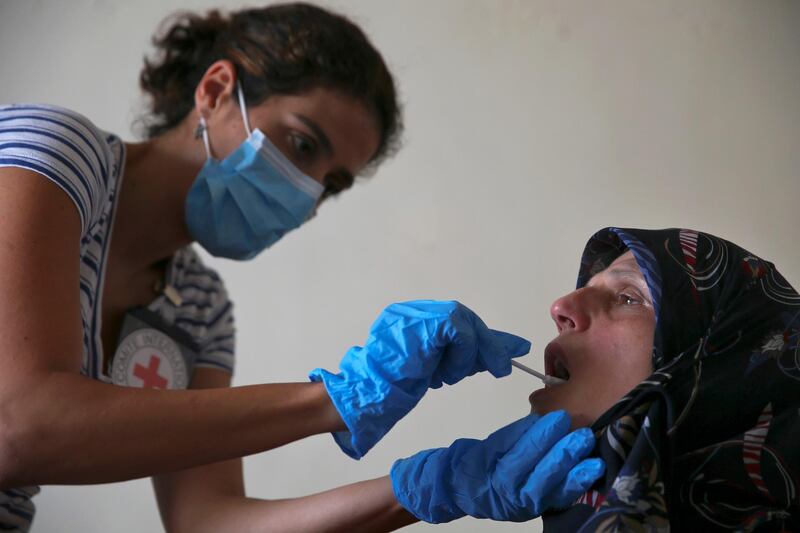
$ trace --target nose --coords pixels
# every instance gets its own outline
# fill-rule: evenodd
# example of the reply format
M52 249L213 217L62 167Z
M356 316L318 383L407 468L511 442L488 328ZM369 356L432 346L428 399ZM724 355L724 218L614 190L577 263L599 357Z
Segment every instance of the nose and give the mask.
M590 320L585 300L588 295L586 289L582 288L572 292L557 299L551 304L550 311L551 316L555 323L559 333L572 330L579 331L585 330L588 327Z

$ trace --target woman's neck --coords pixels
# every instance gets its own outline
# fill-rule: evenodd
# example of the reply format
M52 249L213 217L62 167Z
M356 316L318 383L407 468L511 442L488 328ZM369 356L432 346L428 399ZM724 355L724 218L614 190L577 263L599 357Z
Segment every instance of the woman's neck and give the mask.
M127 151L121 192L114 224L111 253L115 262L131 272L135 272L172 256L174 252L192 242L184 221L184 206L186 195L205 159L201 142L194 139L187 124L183 124L147 142L126 145Z

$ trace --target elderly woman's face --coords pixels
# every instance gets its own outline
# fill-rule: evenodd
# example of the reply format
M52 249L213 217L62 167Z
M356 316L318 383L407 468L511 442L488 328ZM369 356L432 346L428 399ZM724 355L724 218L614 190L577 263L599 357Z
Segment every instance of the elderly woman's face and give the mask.
M540 415L559 409L565 409L571 414L573 427L589 426L603 413L640 382L652 373L651 357L655 330L655 314L649 289L632 253L628 251L616 259L608 268L592 277L586 286L556 300L551 307L551 314L559 334L545 349L545 370L547 374L569 379L566 383L537 390L530 397L532 408Z

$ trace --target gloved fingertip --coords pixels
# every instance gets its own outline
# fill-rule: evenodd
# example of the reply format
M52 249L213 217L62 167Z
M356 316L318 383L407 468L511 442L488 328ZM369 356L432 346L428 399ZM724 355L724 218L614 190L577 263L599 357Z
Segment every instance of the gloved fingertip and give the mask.
M512 358L522 356L528 354L531 349L531 342L524 338L510 333L496 330L490 330L495 340L507 355Z
M534 425L542 417L534 412L531 412L518 420L523 424L528 428Z
M560 433L566 434L568 432L571 422L570 416L566 410L560 409L546 414L542 417L540 422L552 426Z
M599 479L605 474L605 463L599 458L591 458L583 461L573 469L573 474L575 479L583 490L587 490Z
M530 353L532 347L531 342L526 339L517 336L517 340L514 345L510 347L511 357L519 357Z
M488 330L489 335L482 334L478 337L483 339L479 345L480 357L484 362L487 369L493 376L498 378L507 376L512 372L511 358L519 357L530 352L531 343L525 339L512 334L494 330Z
M605 473L606 467L605 463L602 459L598 457L585 460L584 462L588 463L588 467L595 472L595 480L601 476Z
M557 447L560 452L571 458L576 462L589 455L595 447L595 440L591 431L586 428L581 428L574 431L561 438Z
M589 445L594 446L595 440L594 434L590 428L584 427L576 430L574 432L577 438L585 445Z
M520 439L522 435L529 431L532 426L536 423L539 418L538 415L532 414L528 414L501 428L491 433L487 438L492 439L496 435L504 435L509 438L507 444L515 443Z
M593 458L582 461L570 470L557 488L553 489L549 495L544 498L543 509L548 508L566 508L582 494L589 490L605 473L605 464L600 458Z
M491 366L487 369L493 377L497 378L501 378L510 375L512 371L512 367L510 362L497 362Z

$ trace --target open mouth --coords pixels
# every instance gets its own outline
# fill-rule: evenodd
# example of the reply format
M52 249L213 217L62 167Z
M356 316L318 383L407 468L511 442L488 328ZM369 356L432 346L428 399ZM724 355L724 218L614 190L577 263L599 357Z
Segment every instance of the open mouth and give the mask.
M551 343L545 350L545 372L547 375L556 377L565 381L570 380L570 373L565 363L565 360L557 346Z

